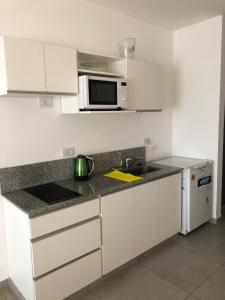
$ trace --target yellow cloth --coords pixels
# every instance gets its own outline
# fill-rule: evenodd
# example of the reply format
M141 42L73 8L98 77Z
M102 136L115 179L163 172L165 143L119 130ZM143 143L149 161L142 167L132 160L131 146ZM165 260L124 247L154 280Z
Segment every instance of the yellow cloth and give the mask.
M131 175L133 174L128 173L124 173L120 171L116 170L111 171L110 173L104 174L104 176L109 177L115 179L116 179L127 182L133 182L143 179L142 177Z

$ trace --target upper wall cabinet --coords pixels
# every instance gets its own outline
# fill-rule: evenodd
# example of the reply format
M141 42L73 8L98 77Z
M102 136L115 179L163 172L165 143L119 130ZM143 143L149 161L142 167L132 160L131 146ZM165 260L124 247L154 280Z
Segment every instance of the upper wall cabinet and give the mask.
M77 69L76 50L62 47L49 45L41 43L8 37L0 37L0 94L3 95L19 93L33 93L70 94L76 94L78 91L77 76Z
M78 92L78 83L77 68L77 64L76 51L73 49L57 46L46 44L44 46L45 63L46 79L46 88L47 92L54 93L65 93L74 94Z
M0 93L3 95L12 92L45 92L45 80L44 59L43 44L36 42L32 42L13 38L5 37L1 37L0 42L0 85L1 89Z
M127 59L126 64L126 74L128 81L128 95L129 109L134 110L161 110L163 107L163 101L165 86L164 82L163 67L162 65L156 63L132 59Z
M146 109L146 64L144 61L140 61L132 59L128 59L127 62L126 74L128 81L128 101L129 109L139 110Z

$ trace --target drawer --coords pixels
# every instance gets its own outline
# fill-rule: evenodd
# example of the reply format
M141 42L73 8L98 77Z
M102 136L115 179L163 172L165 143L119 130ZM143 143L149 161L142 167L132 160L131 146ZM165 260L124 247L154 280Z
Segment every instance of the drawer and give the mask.
M101 267L101 254L100 250L90 254L47 275L39 279L34 281L35 290L36 296L36 300L61 300L67 297L86 286L92 282L96 280L102 276Z
M38 217L31 219L30 222L31 239L36 238L63 228L85 220L97 216L100 212L100 208L99 199L95 199L78 205L73 206L54 212Z
M33 274L34 278L39 276L59 267L100 247L101 246L100 229L100 220L99 218L92 221L67 229L56 234L52 234L51 236L33 242L32 245L33 267Z

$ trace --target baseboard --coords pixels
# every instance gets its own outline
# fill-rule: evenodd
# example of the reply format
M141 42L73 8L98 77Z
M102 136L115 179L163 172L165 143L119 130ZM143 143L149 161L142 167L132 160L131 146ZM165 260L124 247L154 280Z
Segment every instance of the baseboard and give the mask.
M213 224L216 225L218 221L222 218L222 215L217 218L213 218L209 221Z
M8 279L4 279L6 280L0 281L0 288L3 288L8 287Z
M21 293L17 287L14 283L12 279L8 278L8 285L12 292L16 297L18 300L26 300Z

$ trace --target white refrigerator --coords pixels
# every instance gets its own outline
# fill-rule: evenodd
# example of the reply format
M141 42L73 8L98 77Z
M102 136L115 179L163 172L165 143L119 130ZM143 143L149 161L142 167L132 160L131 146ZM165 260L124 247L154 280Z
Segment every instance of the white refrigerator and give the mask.
M181 194L182 192L182 213L181 228L180 233L186 235L190 232L211 219L212 215L212 182L213 166L213 162L209 160L205 160L188 158L175 156L154 162L159 164L183 168L182 175Z

